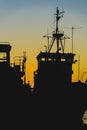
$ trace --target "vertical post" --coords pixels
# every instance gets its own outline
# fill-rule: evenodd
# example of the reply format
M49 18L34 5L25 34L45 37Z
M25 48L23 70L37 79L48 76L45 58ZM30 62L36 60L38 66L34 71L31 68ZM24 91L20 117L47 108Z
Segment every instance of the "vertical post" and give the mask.
M80 81L80 54L78 57L78 81Z
M56 37L57 35L58 31L60 31L58 29L58 25L59 15L59 11L57 6L56 15ZM59 38L57 37L56 38L57 42L57 52L59 52Z
M48 32L48 28L47 30L47 41L48 45L47 52L49 51L49 39Z
M47 37L48 39L48 44L47 53L49 50L49 36Z
M24 53L23 59L24 58L23 60L24 70L23 70L25 74L24 75L24 84L26 84L26 52L24 50L23 54Z
M72 54L73 52L73 33L74 27L72 27Z

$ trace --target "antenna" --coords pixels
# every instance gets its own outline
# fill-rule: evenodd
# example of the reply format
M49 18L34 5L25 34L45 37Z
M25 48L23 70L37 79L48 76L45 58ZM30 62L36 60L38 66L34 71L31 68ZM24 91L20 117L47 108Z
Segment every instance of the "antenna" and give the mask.
M46 48L46 52L48 52L49 49L49 38L52 38L52 36L49 36L50 33L48 33L48 29L47 29L47 34L42 37L47 38L47 46L45 45L44 47ZM52 32L51 33L52 33Z
M51 36L45 35L42 37L47 38L47 43L48 41L47 45L48 44L47 46L43 46L46 47L46 51L47 53L49 49L49 38L53 38Z
M73 52L73 41L74 33L74 29L80 29L82 27L76 28L72 26L71 28L67 27L64 28L71 29L72 31L72 54Z

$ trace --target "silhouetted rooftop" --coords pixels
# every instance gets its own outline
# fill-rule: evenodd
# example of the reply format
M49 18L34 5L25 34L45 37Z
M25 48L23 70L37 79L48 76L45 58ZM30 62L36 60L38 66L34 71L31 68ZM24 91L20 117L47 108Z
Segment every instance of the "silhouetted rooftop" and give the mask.
M9 52L11 49L11 45L9 44L0 44L0 52Z
M53 53L44 52L40 52L38 56L37 57L38 60L40 60L44 58L45 58L45 60L50 58L50 59L54 60L59 59L63 59L67 60L70 59L73 61L73 57L76 55L72 53L55 53L51 52Z

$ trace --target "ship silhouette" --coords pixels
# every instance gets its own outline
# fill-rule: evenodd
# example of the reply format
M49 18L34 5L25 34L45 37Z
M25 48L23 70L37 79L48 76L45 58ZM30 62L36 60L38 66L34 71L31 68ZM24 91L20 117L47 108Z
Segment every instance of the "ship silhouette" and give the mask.
M86 129L86 125L83 124L82 117L84 113L87 108L87 84L80 81L76 82L72 82L72 74L74 73L72 69L72 65L77 61L73 58L77 55L72 52L70 53L66 53L65 50L65 43L64 45L63 41L65 38L64 32L60 32L59 29L59 21L62 16L64 12L65 11L59 11L58 7L57 6L55 17L56 15L56 24L55 31L53 31L52 35L52 39L46 50L46 52L40 52L37 57L38 67L36 71L34 73L34 87L32 90L30 84L26 84L26 82L23 82L22 78L26 79L25 78L25 69L26 57L25 55L21 57L16 57L14 58L14 62L11 66L10 63L10 55L11 45L7 43L3 44L0 44L0 53L5 55L1 55L0 62L0 78L1 94L3 97L3 93L6 97L10 97L16 98L16 102L18 102L20 96L21 97L22 97L20 101L21 105L17 104L21 110L23 104L25 106L24 111L26 111L21 114L24 114L24 118L29 117L30 121L29 125L31 125L32 123L32 127L33 129L33 122L37 129L43 128L46 129L50 128L55 129L68 129L66 130L75 129L82 130ZM54 44L58 45L57 46L56 53L51 51ZM26 102L25 100L24 100L26 96L27 96ZM49 38L48 34L46 38Z

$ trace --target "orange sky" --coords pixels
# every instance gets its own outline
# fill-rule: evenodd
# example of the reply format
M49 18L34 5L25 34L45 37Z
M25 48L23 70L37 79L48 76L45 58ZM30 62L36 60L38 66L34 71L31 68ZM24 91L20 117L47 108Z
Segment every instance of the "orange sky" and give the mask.
M21 4L19 0L12 1L10 0L3 0L5 1L0 0L0 41L3 42L8 42L10 43L12 47L11 54L11 62L13 62L13 57L23 55L23 52L26 51L27 59L26 71L27 69L26 75L27 81L29 80L33 87L33 74L34 72L37 68L37 62L36 57L39 53L41 51L45 51L44 45L47 45L47 39L42 37L48 32L52 32L54 28L54 16L56 9L57 4L59 5L58 6L61 11L64 10L65 12L63 18L61 18L60 29L60 30L64 31L65 34L71 38L72 36L71 31L71 29L67 29L64 27L68 27L71 28L72 26L76 28L81 27L81 29L74 29L74 53L76 53L76 55L75 59L79 60L78 59L79 54L80 56L80 79L83 72L87 71L87 62L86 58L87 52L87 42L86 38L87 32L87 1L85 0L79 0L79 5L77 0L63 0L59 3L55 0L50 0L50 4L48 0L43 0L45 1L39 0L28 0L30 1L25 0L21 0ZM78 79L78 61L77 63L73 65L74 72L72 81L77 81ZM71 52L71 45L72 43L71 39L70 40L66 40L66 50L67 52ZM87 78L86 73L84 76L84 80Z

